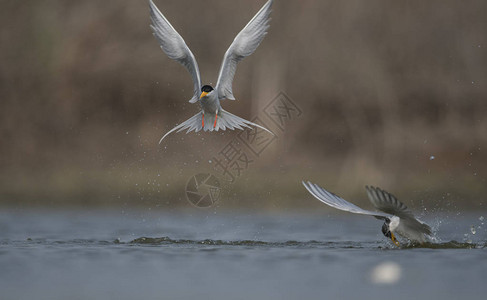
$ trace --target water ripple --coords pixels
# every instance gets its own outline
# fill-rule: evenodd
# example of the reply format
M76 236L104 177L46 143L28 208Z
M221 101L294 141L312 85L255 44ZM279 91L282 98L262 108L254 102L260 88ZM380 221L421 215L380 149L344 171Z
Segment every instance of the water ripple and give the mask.
M340 242L327 242L311 240L312 241L297 241L273 242L269 242L257 240L244 240L230 241L206 239L202 240L173 239L167 237L150 238L152 237L140 237L128 242L128 244L145 245L150 245L154 246L161 245L197 245L220 246L239 246L262 247L278 247L283 248L290 247L294 248L298 247L307 248L312 248L316 247L323 248L332 248L357 249L370 248L393 249L397 249L396 247L385 247L379 243L369 243L348 241ZM411 244L402 246L398 249L413 249L416 248L439 249L482 249L487 247L487 243L463 243L455 241L449 241L451 242L437 243ZM121 243L119 240L117 243Z
M273 242L258 240L223 240L205 239L201 240L183 239L173 239L167 236L161 237L140 237L126 242L116 239L111 241L91 239L56 240L42 239L29 239L22 241L0 240L0 245L5 246L19 246L23 247L42 246L103 246L126 245L157 246L182 246L186 245L201 246L222 246L245 247L255 248L259 247L276 248L304 248L308 249L312 248L331 249L383 249L381 250L420 249L487 249L487 242L470 243L462 242L458 242L454 240L448 242L416 244L404 244L399 247L379 241L366 242L344 241L318 241L314 240L304 241L298 241L292 240L280 242Z

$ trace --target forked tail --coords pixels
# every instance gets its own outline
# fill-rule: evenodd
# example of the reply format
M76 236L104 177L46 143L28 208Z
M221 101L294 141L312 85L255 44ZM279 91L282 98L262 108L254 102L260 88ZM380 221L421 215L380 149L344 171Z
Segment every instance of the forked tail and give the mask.
M205 131L216 131L229 129L232 130L237 129L244 130L244 128L251 128L251 126L257 127L266 131L273 135L275 135L271 131L262 126L234 115L222 109L217 116L214 114L205 113L203 118L203 112L201 111L186 121L180 124L171 130L167 133L160 139L159 143L161 143L164 138L174 131L179 132L187 129L186 133L193 131L197 132L203 129Z
M171 133L175 131L180 132L180 131L188 129L186 133L188 133L194 130L196 132L200 131L202 128L202 117L203 113L201 110L200 112L184 122L180 124L168 132L160 139L159 144L161 143L163 139Z

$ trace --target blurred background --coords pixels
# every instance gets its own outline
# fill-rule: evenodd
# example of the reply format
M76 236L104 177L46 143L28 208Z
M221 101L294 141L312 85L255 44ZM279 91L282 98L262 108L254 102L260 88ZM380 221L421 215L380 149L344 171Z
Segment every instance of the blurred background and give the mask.
M487 1L375 1L302 0L274 2L270 32L255 53L239 64L233 87L237 101L224 101L223 108L246 119L262 115L266 106L282 91L303 113L288 123L282 132L266 120L278 138L249 164L233 184L225 184L217 208L243 208L275 211L320 208L302 186L300 180L310 180L359 204L365 204L364 184L381 186L414 208L458 209L485 209L487 190L487 32ZM187 103L192 94L192 82L186 70L162 52L149 27L148 3L144 0L68 1L2 0L0 14L0 205L16 207L35 206L138 206L163 209L193 208L186 200L185 187L190 177L203 171L219 176L213 159L239 132L172 134L159 146L158 141L163 134L198 111L198 106ZM183 37L198 61L204 84L215 84L223 55L235 36L263 5L263 0L202 1L154 0L156 4Z

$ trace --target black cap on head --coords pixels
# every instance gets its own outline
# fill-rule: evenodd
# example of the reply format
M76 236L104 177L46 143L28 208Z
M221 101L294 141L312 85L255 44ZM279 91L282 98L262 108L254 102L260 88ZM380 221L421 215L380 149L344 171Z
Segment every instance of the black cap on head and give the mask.
M382 226L382 232L386 237L391 238L391 233L387 222L385 222Z
M201 89L202 92L206 92L208 93L214 90L213 87L212 87L209 85L204 85Z

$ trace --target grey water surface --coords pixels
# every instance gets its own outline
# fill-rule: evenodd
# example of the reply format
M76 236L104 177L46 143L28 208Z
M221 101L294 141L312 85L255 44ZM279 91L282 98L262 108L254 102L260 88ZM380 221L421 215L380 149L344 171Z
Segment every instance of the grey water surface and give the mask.
M289 213L264 214L246 211L235 213L221 212L216 209L201 210L196 209L187 211L137 210L0 210L0 299L269 299L377 299L389 297L396 299L458 299L462 297L484 298L487 293L487 235L486 212L429 214L422 218L436 229L437 242L421 247L395 247L380 234L381 222L372 218L347 214ZM385 281L377 277L377 271L385 277Z

